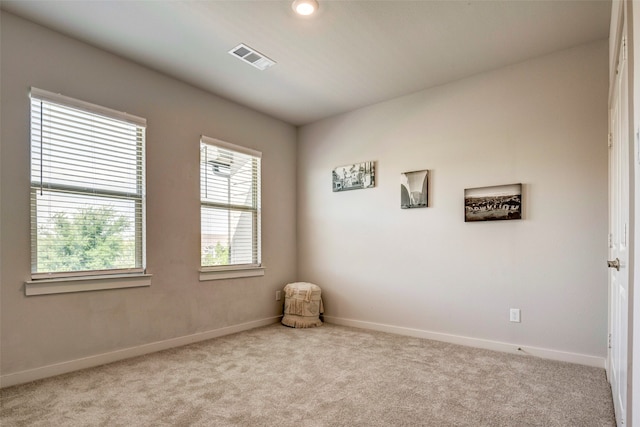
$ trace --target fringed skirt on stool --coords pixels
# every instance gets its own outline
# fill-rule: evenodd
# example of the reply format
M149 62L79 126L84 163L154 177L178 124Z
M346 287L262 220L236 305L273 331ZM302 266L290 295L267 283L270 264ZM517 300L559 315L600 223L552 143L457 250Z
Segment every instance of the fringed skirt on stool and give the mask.
M282 319L282 324L288 326L296 328L305 328L321 326L322 322L319 318L320 313L324 312L321 296L321 288L314 284L303 282L294 282L286 285L284 289L285 294L284 311L284 315Z

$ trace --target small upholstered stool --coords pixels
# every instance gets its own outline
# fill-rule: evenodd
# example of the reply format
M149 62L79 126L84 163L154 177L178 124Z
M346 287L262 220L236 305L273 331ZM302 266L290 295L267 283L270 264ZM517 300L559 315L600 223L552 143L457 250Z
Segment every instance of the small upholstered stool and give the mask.
M305 328L321 326L322 322L319 318L319 314L324 312L321 296L321 288L314 284L303 282L294 282L286 285L284 289L285 293L284 311L284 315L281 322L284 325L296 328Z

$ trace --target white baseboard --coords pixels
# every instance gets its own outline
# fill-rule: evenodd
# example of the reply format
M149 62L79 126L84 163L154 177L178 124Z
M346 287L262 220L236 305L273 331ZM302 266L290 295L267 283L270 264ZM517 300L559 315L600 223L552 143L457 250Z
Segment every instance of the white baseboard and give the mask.
M240 332L251 329L276 323L280 320L281 315L267 318L213 330L151 343L69 361L45 366L0 376L0 388L21 384L66 373L97 366L172 348Z
M21 384L62 374L118 361L176 347L223 336L279 322L282 316L275 316L267 318L222 328L157 342L45 366L0 376L0 388ZM580 354L500 342L467 337L396 326L324 315L324 320L329 323L434 340L509 353L530 355L548 359L579 364L601 368L605 368L606 358Z
M324 315L324 320L334 324L391 333L402 335L428 339L473 347L517 354L529 355L552 360L567 362L601 368L605 368L606 358L541 348L507 343L448 334L409 328L331 316Z

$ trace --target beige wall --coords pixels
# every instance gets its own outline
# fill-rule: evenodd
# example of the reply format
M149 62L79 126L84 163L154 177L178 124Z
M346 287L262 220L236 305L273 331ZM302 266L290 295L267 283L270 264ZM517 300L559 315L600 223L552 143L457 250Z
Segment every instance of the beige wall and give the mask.
M322 286L327 316L335 321L351 320L395 327L529 346L602 358L606 356L607 311L607 41L603 41L568 50L386 102L300 128L298 144L298 278ZM465 224L463 213L463 192L467 188L523 182L524 220ZM333 194L331 186L331 170L337 166L371 160L377 162L376 188ZM428 209L400 210L400 172L430 169L432 174ZM522 323L509 323L509 308L522 309Z
M32 24L7 13L2 13L1 30L1 252L1 371L4 375L89 356L277 316L281 309L274 296L275 291L296 278L295 191L296 131L294 127L192 87L95 48ZM151 287L31 297L24 297L24 281L30 279L29 214L29 86L37 87L147 118L147 246L148 272L153 275ZM199 282L199 138L201 134L263 151L263 259L266 269L265 277L217 281Z
M276 316L281 312L273 292L292 280L310 280L322 286L328 318L351 319L402 328L483 339L602 357L606 355L607 272L605 268L607 231L607 45L605 41L568 50L328 119L298 129L253 111L3 12L1 29L0 252L0 372L5 375ZM147 118L148 270L153 276L152 287L25 298L22 285L29 277L29 194L28 91L30 85ZM198 135L203 134L263 151L263 261L267 268L265 277L199 283ZM464 188L519 182L524 183L524 221L464 224L462 195ZM335 194L331 190L331 170L337 166L368 160L377 161L376 188ZM400 172L431 169L429 209L400 210ZM522 324L508 323L508 308L522 308Z

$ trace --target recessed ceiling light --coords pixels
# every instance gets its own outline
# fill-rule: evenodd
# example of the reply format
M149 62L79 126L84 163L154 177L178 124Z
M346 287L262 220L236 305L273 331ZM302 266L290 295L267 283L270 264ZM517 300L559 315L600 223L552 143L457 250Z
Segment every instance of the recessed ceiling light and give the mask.
M319 6L317 0L296 0L292 3L292 7L295 12L300 15L307 16L313 14L317 10Z

